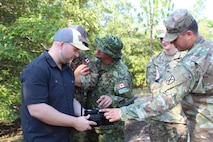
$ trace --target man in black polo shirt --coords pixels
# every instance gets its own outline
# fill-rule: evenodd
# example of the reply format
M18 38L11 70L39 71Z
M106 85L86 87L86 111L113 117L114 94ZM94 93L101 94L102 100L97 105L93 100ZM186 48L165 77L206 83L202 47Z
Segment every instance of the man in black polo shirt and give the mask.
M89 116L74 117L80 115L80 109L81 107L78 101L74 98L75 84L74 74L68 65L73 59L79 55L78 52L80 50L90 50L82 44L82 39L81 35L77 30L69 28L63 28L56 32L54 37L54 41L49 51L45 51L24 68L23 72L20 77L22 85L22 97L21 116L23 133L25 142L72 142L72 137L70 134L71 128L75 128L76 130L81 131L90 130L92 125L96 125L96 123L92 121L87 120Z

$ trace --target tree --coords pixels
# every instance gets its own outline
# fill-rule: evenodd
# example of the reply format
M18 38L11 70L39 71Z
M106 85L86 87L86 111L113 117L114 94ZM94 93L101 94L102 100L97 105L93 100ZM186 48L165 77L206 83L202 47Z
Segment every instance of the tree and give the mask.
M149 59L148 52L149 47L148 43L149 39L145 33L142 31L143 27L140 27L140 25L136 20L136 18L132 4L127 0L121 0L117 1L111 0L106 0L98 1L92 0L89 4L90 9L95 10L96 10L99 15L99 21L102 26L102 29L99 34L100 37L104 36L107 34L114 35L120 37L124 44L124 47L122 51L123 55L122 58L128 67L133 76L134 83L134 87L145 87L145 75L146 65Z
M1 14L3 15L2 19L7 22L0 24L0 63L1 61L0 71L1 75L0 80L0 90L1 94L0 95L1 107L0 120L11 121L15 120L19 116L20 96L20 87L21 87L19 79L20 74L24 66L37 56L42 53L43 50L50 47L53 39L53 35L59 28L71 26L69 25L74 24L81 24L88 30L94 31L90 34L88 34L88 39L93 39L95 35L99 29L99 25L97 21L96 13L90 10L86 10L83 4L86 1L80 0L82 1L74 0L76 1L67 0L63 0L59 1L51 0L41 1L43 0L36 1L38 3L30 3L35 1L27 1L25 7L27 10L24 12L18 12L23 9L17 9L17 13L13 10L6 16L11 17L16 17L12 20L8 20L5 16L5 13ZM10 5L7 3L3 3L2 7L6 7L13 6L21 3L11 1Z
M153 39L155 32L155 28L159 28L157 27L160 26L165 22L165 19L170 13L173 9L174 7L174 3L173 5L172 0L141 0L140 5L141 10L138 16L139 21L143 21L141 23L143 26L145 30L145 32L148 32L149 36L150 57L153 55L153 50L152 52L153 44Z
M16 19L17 19L24 14L30 12L28 11L33 11L41 1L39 0L36 1L32 0L24 0L26 1L20 0L3 0L1 1L0 2L0 7L1 11L0 16L0 24L9 25L16 21Z

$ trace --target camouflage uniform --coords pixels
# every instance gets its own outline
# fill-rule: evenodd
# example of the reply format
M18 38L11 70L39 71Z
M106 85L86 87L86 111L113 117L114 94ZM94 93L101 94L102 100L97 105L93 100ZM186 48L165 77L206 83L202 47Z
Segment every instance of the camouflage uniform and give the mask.
M187 125L189 130L190 136L190 141L195 142L209 142L213 141L213 42L205 40L200 36L194 43L188 53L184 57L165 78L160 89L158 94L153 95L154 97L153 101L144 103L138 102L132 105L126 107L122 107L120 112L121 118L124 121L129 119L144 120L155 116L160 115L171 109L177 105L181 102L182 107L184 112L187 117ZM168 18L166 22L167 32L166 37L165 35L164 40L169 41L173 41L178 38L179 34L185 31L193 24L195 28L193 32L196 35L196 27L197 23L192 16L186 9L179 9L172 13Z
M94 65L96 69L99 74L97 86L93 89L87 92L86 107L87 108L97 108L98 106L96 102L99 98L99 97L103 95L107 95L111 97L114 103L110 106L113 107L119 107L132 96L131 91L132 93L132 77L127 67L121 60L121 50L123 47L123 45L120 39L114 36L106 36L103 38L96 38L95 42L98 47L103 52L108 54L114 58L116 59L111 63L110 64L105 66L101 66L101 60L97 58L94 58L90 63ZM87 132L91 134L88 135L89 140L87 141L92 142L96 142L95 140L91 140L90 138L94 138L96 134L95 135L95 131L98 135L99 142L123 142L124 140L124 122L117 122L112 125L103 126L97 127L92 131ZM86 84L87 81L83 76L82 80L82 84Z
M152 142L158 142L156 141L167 142L167 141L174 142L180 142L187 141L187 130L185 120L185 116L182 110L182 108L180 104L178 104L178 105L168 112L167 112L163 115L158 116L157 118L153 118L150 122L149 131L149 135ZM150 86L150 90L152 93L156 93L156 89L153 87L155 84L156 88L160 85L156 84L155 78L156 76L156 69L157 67L160 76L157 80L160 82L164 77L165 79L166 74L171 73L171 71L182 58L186 53L187 52L177 52L173 55L168 55L163 51L151 59L147 66L146 75L146 81L149 88Z
M87 99L83 96L86 96L86 92L88 89L92 89L96 86L98 79L98 71L94 65L90 63L90 59L88 57L85 53L84 51L79 51L79 57L75 58L70 65L70 66L74 71L76 67L77 68L80 64L84 64L88 65L89 69L90 69L90 73L88 75L81 77L82 82L82 86L80 87L76 87L75 94L76 99L80 102L83 107L85 107L86 100L84 99Z

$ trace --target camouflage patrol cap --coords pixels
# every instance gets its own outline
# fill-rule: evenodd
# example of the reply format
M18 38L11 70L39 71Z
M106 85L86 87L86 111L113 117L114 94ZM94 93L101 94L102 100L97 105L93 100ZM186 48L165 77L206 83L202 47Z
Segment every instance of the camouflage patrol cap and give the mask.
M179 10L175 10L167 19L165 24L167 31L166 36L165 34L164 40L168 42L174 41L178 36L179 34L185 30L191 25L194 20L193 16L189 13L187 9L177 9Z
M108 54L114 58L121 58L122 54L121 49L122 51L123 45L123 44L121 40L119 40L121 39L115 36L107 35L105 37L101 38L96 38L95 41L96 44L101 51Z
M166 33L166 28L167 27L164 26L160 27L159 31L158 29L159 33L157 36L159 38L164 38L164 37Z

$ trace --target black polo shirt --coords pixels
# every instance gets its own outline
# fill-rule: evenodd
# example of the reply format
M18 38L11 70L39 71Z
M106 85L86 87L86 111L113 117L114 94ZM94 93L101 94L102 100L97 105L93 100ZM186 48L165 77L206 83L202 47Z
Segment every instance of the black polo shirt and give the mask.
M64 127L52 126L44 123L35 118L30 115L26 105L33 104L45 103L53 107L59 111L66 114L74 115L73 102L75 88L74 79L74 74L72 70L67 65L63 65L61 71L46 50L40 56L35 59L28 65L24 68L23 72L20 77L22 85L22 97L21 116L23 133L24 137L24 141L35 142L68 142L72 141L70 135L70 129L72 128Z

